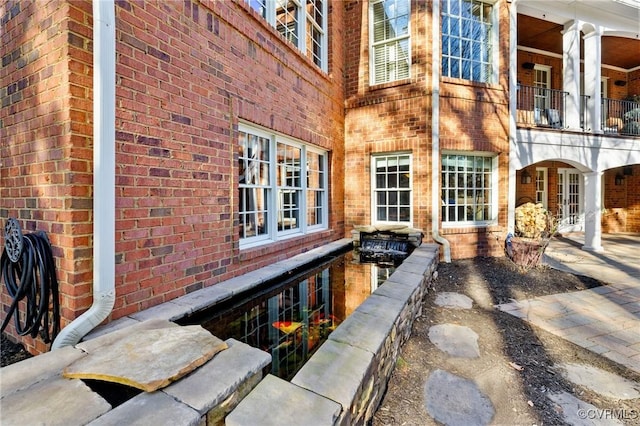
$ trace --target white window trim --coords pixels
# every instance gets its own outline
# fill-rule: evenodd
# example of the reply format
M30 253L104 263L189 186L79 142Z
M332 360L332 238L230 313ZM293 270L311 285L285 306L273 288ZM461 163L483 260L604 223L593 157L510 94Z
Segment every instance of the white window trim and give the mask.
M491 202L492 218L484 221L445 221L442 218L442 228L459 228L463 227L474 228L479 228L496 225L498 220L498 208L499 176L498 169L499 165L497 153L471 151L467 152L451 151L443 151L441 155L459 155L466 156L487 157L492 159L492 166L491 177L492 181L491 194ZM442 192L442 182L440 190ZM440 172L442 175L442 168Z
M373 6L378 3L382 3L386 0L373 0L369 5L368 15L369 39L369 74L370 86L385 84L390 84L399 81L404 81L411 78L412 72L412 56L411 15L411 0L407 0L409 11L409 17L407 35L405 36L398 37L387 39L382 42L379 42L375 45L385 45L394 41L406 39L408 40L408 49L409 69L408 76L404 78L377 82L376 80L375 73L375 66L374 43L373 39L374 33Z
M307 31L307 25L308 13L305 11L308 9L307 5L311 3L309 0L291 0L297 5L296 18L298 25L298 38L296 47L306 56L308 47L306 44ZM322 33L321 42L321 55L319 68L324 72L328 72L328 0L322 0L322 10L323 24L320 28ZM277 24L276 19L276 9L280 0L265 0L265 7L266 9L264 18L270 26L276 28ZM251 0L244 1L251 7ZM312 61L313 63L313 53L310 52Z
M269 198L266 203L268 215L268 234L239 239L239 249L247 249L323 230L328 229L329 200L328 193L328 151L313 147L291 138L249 123L239 122L238 131L257 135L269 139L270 158L269 163L269 179L270 183ZM277 147L279 143L301 148L301 158L305 160L301 161L300 177L301 181L301 198L299 206L299 215L300 225L297 229L278 230L278 191L279 187L277 183ZM320 224L308 226L307 221L307 168L306 161L307 152L314 152L321 155L324 168L322 187L322 212ZM238 202L238 213L241 205ZM239 186L232 190L238 191Z
M371 174L370 178L371 184L371 222L375 225L405 225L408 227L413 227L414 194L413 189L413 157L410 152L403 151L399 152L379 153L371 155L370 164ZM393 156L405 156L405 155L409 156L409 164L410 168L409 179L409 187L407 190L410 194L410 218L409 222L397 221L376 221L377 216L376 183L376 174L375 161L377 158Z
M492 23L491 28L490 39L489 41L492 47L491 58L491 70L492 68L491 74L484 80L480 80L480 81L455 77L444 76L444 77L464 80L482 84L494 84L498 82L499 78L500 53L499 44L500 40L499 35L499 14L498 7L496 7L497 0L477 0L477 1L488 4L492 6L490 17ZM441 35L441 43L442 41L442 34Z
M541 203L542 203L544 208L548 210L548 167L537 167L536 170L536 183L535 181L536 187L536 198L535 202L538 202L537 197L538 190L537 185L537 178L538 172L541 172L543 177L542 178L543 190L541 191L542 197Z

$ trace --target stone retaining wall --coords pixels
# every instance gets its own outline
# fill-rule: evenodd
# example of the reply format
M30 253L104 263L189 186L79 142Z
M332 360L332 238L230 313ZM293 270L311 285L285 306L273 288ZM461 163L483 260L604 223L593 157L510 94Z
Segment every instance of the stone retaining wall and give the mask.
M298 424L338 425L365 425L373 416L382 398L402 346L410 336L413 322L417 316L421 315L422 301L438 263L438 245L422 245L416 249L389 278L332 333L326 341L296 375L290 383L269 374L236 408L226 419L226 425L276 425L294 421ZM260 407L279 407L266 412Z

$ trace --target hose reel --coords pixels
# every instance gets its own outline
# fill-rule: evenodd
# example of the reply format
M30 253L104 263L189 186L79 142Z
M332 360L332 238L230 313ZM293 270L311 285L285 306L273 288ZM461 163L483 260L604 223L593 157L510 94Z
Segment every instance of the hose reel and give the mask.
M5 246L0 259L0 272L8 293L13 300L6 317L2 323L0 331L4 331L13 315L16 331L20 336L29 335L35 339L39 333L45 343L51 343L60 330L59 294L54 261L49 240L44 231L38 231L34 233L24 234L17 219L9 218L4 229ZM20 302L24 300L26 311L21 313ZM48 314L51 307L52 317Z

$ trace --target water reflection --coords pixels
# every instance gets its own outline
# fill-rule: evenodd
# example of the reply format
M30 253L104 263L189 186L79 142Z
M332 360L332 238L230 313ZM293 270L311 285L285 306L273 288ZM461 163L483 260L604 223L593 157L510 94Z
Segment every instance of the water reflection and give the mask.
M202 323L202 326L223 340L231 337L272 354L272 373L286 380L290 380L305 362L336 327L364 301L393 271L393 267L359 262L357 255L352 252L347 252L334 260L280 286L259 297L240 303L224 312L215 315Z

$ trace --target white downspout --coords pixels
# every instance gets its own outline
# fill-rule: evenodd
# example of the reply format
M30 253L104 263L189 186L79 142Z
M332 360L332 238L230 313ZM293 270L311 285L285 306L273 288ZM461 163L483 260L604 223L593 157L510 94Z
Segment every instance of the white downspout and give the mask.
M94 74L93 78L94 142L94 183L93 212L94 216L93 267L93 303L89 310L62 329L52 345L52 349L75 345L89 332L107 318L113 308L115 300L115 51L115 11L114 0L93 0Z
M450 242L439 234L439 227L441 203L439 179L440 161L439 126L439 105L440 71L441 60L440 53L440 21L439 0L434 0L432 11L432 136L432 171L431 175L432 181L432 213L431 217L432 225L432 236L435 241L443 246L444 250L444 260L447 264L451 262Z

